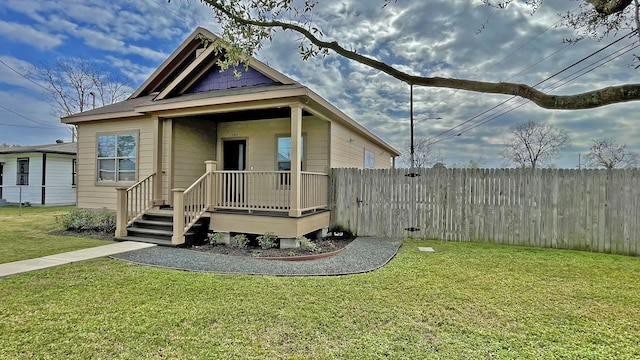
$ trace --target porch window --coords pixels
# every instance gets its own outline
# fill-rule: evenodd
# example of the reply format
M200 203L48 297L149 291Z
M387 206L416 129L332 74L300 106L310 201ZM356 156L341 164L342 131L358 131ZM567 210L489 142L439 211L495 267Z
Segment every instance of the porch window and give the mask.
M282 136L277 138L277 171L291 171L291 164L292 142L290 136ZM279 185L290 185L290 174L279 174ZM301 139L301 152L300 156L301 162L301 169L304 169L304 136Z
M29 185L29 158L18 158L17 161L17 174L16 185Z
M364 167L368 169L372 169L375 168L375 154L372 152L365 149L364 152Z
M277 142L277 165L278 171L291 171L291 158L292 146L291 137L278 137ZM304 168L304 136L301 139L301 147L302 151L300 155L301 161L301 168Z
M99 135L97 141L97 152L98 172L97 176L99 182L132 182L136 180L137 160L137 134L115 134L113 135Z

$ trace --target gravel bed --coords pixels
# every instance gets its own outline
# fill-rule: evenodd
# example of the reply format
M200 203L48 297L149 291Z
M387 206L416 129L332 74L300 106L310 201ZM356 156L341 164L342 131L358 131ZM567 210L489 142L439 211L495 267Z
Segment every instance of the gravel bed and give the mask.
M320 259L305 261L287 261L256 259L250 257L209 254L187 249L163 247L157 246L113 255L112 258L138 264L189 271L206 272L221 274L242 274L288 276L310 276L341 275L361 273L372 271L383 266L394 257L402 243L402 239L390 239L370 237L356 238L340 253L334 256Z

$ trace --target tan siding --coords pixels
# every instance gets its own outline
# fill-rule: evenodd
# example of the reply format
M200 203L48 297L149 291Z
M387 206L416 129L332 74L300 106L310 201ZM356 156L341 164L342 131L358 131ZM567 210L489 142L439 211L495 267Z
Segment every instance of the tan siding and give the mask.
M96 136L100 133L111 133L133 131L138 132L138 179L144 178L153 172L153 122L151 118L137 119L113 120L109 121L80 123L78 127L78 196L77 205L81 208L104 208L116 210L116 187L131 185L131 183L99 184L96 181Z
M290 135L290 119L261 120L223 123L218 124L218 135L220 140L247 139L247 170L262 171L276 171L277 162L276 157L277 137ZM327 122L313 117L304 117L302 124L302 130L305 141L304 147L306 171L328 172L328 145L329 127ZM218 145L218 159L219 169L223 168L222 140Z
M174 119L173 124L173 143L172 147L173 155L173 168L172 172L173 182L173 187L178 188L187 188L196 180L205 173L205 160L215 160L216 144L216 134L215 123L208 121L193 119Z
M366 139L359 134L336 122L331 122L331 168L364 168L364 155L365 149L374 153L375 157L375 168L391 168L390 154L381 147L377 145L373 142Z

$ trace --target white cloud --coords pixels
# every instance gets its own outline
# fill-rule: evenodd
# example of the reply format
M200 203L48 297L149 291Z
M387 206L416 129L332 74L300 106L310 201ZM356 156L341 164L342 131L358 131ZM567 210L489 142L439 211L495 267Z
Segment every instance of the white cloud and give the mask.
M38 30L28 25L4 21L0 20L0 37L2 37L8 41L14 41L29 45L40 50L48 50L56 47L62 43L62 37L58 35Z

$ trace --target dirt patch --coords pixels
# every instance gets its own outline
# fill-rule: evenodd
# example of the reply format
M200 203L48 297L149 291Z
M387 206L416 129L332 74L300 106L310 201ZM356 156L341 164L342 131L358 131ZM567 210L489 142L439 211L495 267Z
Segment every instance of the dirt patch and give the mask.
M250 245L242 248L233 247L221 244L208 244L193 246L189 249L193 250L215 254L220 254L236 256L261 257L289 257L310 255L314 255L333 252L344 248L353 241L354 237L338 237L334 236L316 240L313 240L317 247L316 252L302 247L290 249L271 248L266 250L259 247Z

